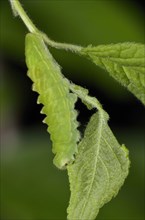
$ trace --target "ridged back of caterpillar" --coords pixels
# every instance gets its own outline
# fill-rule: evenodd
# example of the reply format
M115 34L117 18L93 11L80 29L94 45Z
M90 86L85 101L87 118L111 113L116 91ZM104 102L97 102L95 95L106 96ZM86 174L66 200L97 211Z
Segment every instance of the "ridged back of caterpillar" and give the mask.
M73 162L75 153L77 152L77 143L79 140L79 133L77 129L78 125L77 119L77 113L75 109L74 111L74 106L77 99L76 95L69 92L68 81L64 78L62 74L59 66L53 58L43 41L38 35L34 34L27 34L26 39L26 61L28 68L28 75L33 82L33 90L39 93L38 102L44 105L41 112L47 115L44 121L48 126L48 130L50 134L53 146L52 151L56 154L54 159L54 163L57 167L61 169L65 168L66 164Z

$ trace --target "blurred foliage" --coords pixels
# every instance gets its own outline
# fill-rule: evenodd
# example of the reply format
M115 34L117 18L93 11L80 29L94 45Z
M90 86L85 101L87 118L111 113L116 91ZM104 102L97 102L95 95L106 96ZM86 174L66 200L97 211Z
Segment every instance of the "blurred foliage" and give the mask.
M41 107L36 104L37 95L31 91L31 82L26 76L26 71L24 51L24 47L25 35L27 32L26 28L20 19L14 18L9 4L7 0L0 0L0 40L1 58L0 69L1 79L0 83L1 89L1 114L2 118L1 129L2 138L1 143L2 147L1 154L1 220L51 220L55 219L62 220L66 219L66 208L68 204L69 196L69 186L66 172L57 170L52 163L53 156L51 152L51 146L46 128L41 122L44 117L39 114ZM111 117L110 123L120 143L124 142L130 151L131 165L130 174L121 190L116 198L102 208L97 220L144 220L144 214L144 147L145 143L144 136L144 110L142 105L127 91L111 78L108 74L98 68L89 61L83 58L67 52L49 48L56 59L63 68L64 75L79 84L90 88L92 94L96 96L104 105L105 110L107 110ZM144 43L144 22L143 11L133 1L109 0L84 1L66 0L22 0L22 4L38 28L47 33L49 37L57 41L78 44L85 46L89 44L97 45L107 43L115 43L127 41L139 42ZM81 109L84 114L85 123L87 122L88 116L85 110Z
M42 220L51 220L55 219L62 220L66 219L66 209L69 199L69 186L66 171L60 171L55 168L52 163L53 154L52 156L48 135L36 130L25 134L21 139L21 141L18 146L18 150L10 157L9 152L3 152L3 159L1 165L1 176L2 180L1 189L2 192L1 197L2 201L1 208L1 218L4 220L8 220L12 219L19 220L23 219L25 220L29 219ZM144 178L144 144L143 133L139 129L138 132L127 129L124 131L117 131L117 137L120 136L120 139L125 140L126 144L130 151L130 158L132 162L129 176L126 181L125 184L119 193L116 198L102 208L97 219L100 220L121 220L125 219L132 220L144 220L144 183L145 185ZM11 148L14 146L8 146Z

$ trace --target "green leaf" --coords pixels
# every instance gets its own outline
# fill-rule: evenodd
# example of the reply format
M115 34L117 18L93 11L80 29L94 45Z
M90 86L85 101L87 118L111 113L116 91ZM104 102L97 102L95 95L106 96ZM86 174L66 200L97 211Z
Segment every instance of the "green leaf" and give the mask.
M86 129L84 137L79 145L79 153L78 153L74 164L68 166L68 172L70 184L71 194L70 201L68 209L68 219L71 220L77 219L82 220L94 220L98 213L100 208L106 203L110 201L112 197L116 196L119 190L128 174L129 166L128 152L124 145L120 146L117 141L109 127L107 123L108 118L108 114L104 110L100 110L92 116L90 121Z
M124 86L131 92L145 105L145 45L137 43L117 43L119 44L101 45L95 47L89 46L81 50L81 54L86 56L88 57L96 64L100 67L106 69L110 74L113 77Z

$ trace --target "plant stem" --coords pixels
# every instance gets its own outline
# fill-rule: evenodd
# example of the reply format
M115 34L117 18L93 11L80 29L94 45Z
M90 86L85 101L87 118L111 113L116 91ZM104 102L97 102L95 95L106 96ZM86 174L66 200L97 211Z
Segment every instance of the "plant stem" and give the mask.
M71 91L77 95L82 101L84 101L94 108L97 108L100 112L103 111L104 111L102 106L100 102L94 97L89 96L84 90L87 90L82 87L77 85L76 85L73 83L69 83L69 87Z
M35 25L33 23L24 10L22 6L18 0L9 0L11 4L13 12L15 16L19 15L30 32L35 33L39 32Z
M37 29L36 27L26 13L23 8L19 1L20 0L9 0L11 4L12 10L15 16L19 15L28 29L31 33L35 33L41 36L45 42L47 44L52 47L59 49L69 50L73 52L79 53L82 48L83 47L75 45L69 44L56 42L52 40L45 34Z

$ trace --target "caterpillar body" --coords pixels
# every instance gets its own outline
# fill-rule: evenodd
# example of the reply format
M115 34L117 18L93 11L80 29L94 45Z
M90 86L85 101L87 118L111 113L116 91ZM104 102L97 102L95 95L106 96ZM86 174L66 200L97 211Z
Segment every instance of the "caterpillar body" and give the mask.
M37 102L44 105L41 112L47 115L44 121L48 126L48 131L50 135L52 142L52 150L54 154L56 154L53 161L56 166L61 169L65 168L67 164L74 162L74 156L77 152L77 143L80 137L79 131L77 130L78 124L77 119L77 112L74 108L75 103L77 99L77 96L69 91L69 87L67 79L64 78L62 74L59 66L54 59L45 45L40 35L30 33L26 35L26 49L25 47L26 62L28 69L28 75L33 82L33 90L39 93Z

